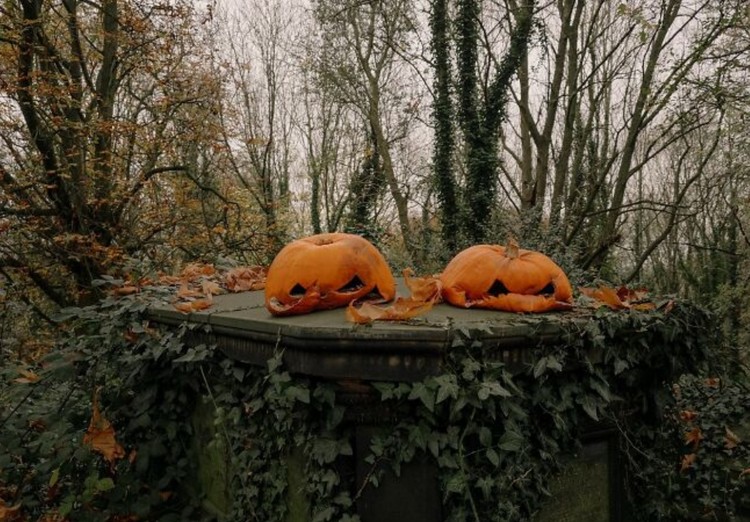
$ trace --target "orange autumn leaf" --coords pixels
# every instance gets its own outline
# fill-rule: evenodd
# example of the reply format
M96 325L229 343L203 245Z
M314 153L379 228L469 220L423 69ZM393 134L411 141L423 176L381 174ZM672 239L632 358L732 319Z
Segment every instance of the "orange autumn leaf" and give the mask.
M189 287L186 281L183 281L176 295L179 298L187 299L190 298L197 298L205 296L201 291L189 288Z
M442 285L439 278L434 276L420 277L413 277L414 273L412 269L406 268L403 273L405 284L409 290L411 295L412 300L425 302L429 301L438 302L441 298Z
M346 316L347 320L359 324L366 324L378 320L392 321L407 320L429 311L434 305L434 301L419 301L408 298L397 298L392 305L385 307L366 302L357 308L354 301L347 306Z
M689 470L694 464L696 460L697 456L694 452L683 456L681 462L681 466L680 471L683 473Z
M697 449L698 446L703 437L701 429L698 427L694 427L693 429L686 433L684 437L686 445L692 445L694 450Z
M260 290L265 287L265 283L267 270L263 267L257 266L251 266L247 267L239 267L229 270L224 277L224 285L229 292L238 292Z
M32 371L28 370L20 369L19 368L18 373L22 376L15 379L14 378L14 382L21 384L32 384L37 382L42 378Z
M643 289L631 289L625 286L622 286L616 290L603 285L598 288L580 288L581 293L595 301L594 306L601 306L605 305L615 310L628 309L639 311L652 311L658 307L654 302L645 300L648 294L647 290Z
M684 410L679 413L680 419L684 422L690 422L694 420L697 416L697 412L690 410Z
M183 269L180 275L184 279L190 280L194 280L202 276L212 276L216 273L216 269L212 264L194 263L190 263Z
M220 286L217 282L208 280L204 280L201 284L201 288L203 295L210 299L214 295L218 295L222 293L222 290Z
M161 274L158 280L159 285L169 286L177 284L183 282L182 278L175 276Z
M21 505L20 503L13 506L7 506L4 501L0 498L0 522L15 522L16 520L20 520L20 509Z
M212 299L196 299L198 300L174 303L173 306L179 311L185 313L189 313L204 310L208 308L212 305Z
M718 388L720 385L720 378L716 377L711 377L713 378L708 378L704 380L704 383L706 387L714 388Z
M129 329L123 334L124 339L125 339L128 343L133 344L137 343L138 339L138 334Z
M595 306L600 306L605 305L613 309L625 309L629 308L629 305L621 300L617 292L613 288L605 286L601 286L598 288L581 288L579 289L582 294L596 301Z
M125 296L134 294L138 292L139 288L135 286L131 285L126 285L115 288L112 292L116 295L119 296Z
M123 458L125 454L124 448L118 443L115 437L115 430L109 421L101 415L98 402L98 398L100 389L99 388L94 392L92 418L83 439L83 444L91 447L93 451L100 453L109 464L113 467L116 461Z

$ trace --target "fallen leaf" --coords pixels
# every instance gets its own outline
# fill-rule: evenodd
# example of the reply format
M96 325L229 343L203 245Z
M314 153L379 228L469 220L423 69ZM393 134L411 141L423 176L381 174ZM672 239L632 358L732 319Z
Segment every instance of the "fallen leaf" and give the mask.
M725 445L726 449L732 449L736 448L739 443L741 443L741 439L733 432L727 427L725 427Z
M697 456L694 452L690 454L687 454L682 457L680 471L683 473L689 470L694 464L696 460Z
M182 271L180 275L183 280L191 281L203 276L212 276L216 273L216 269L212 264L194 263L189 263Z
M394 321L407 320L429 311L434 305L434 301L420 301L409 298L397 298L392 305L385 307L366 302L362 304L358 309L355 305L355 302L350 303L346 312L346 317L348 321L360 324L367 324L377 320Z
M217 282L208 280L204 280L201 285L202 291L205 296L210 299L214 295L218 295L222 293L222 290L220 286Z
M189 313L203 310L208 308L212 305L212 300L208 299L196 299L198 300L174 303L173 306L179 311L185 313Z
M720 385L720 378L716 377L712 377L704 380L705 387L706 386L712 388L718 388Z
M690 422L694 420L697 416L697 412L690 410L684 410L679 413L680 419L684 422Z
M175 276L161 274L158 280L159 285L169 286L177 284L183 282L182 278Z
M192 289L189 287L187 281L183 281L177 293L177 297L183 299L204 297L204 293L198 290Z
M100 389L98 387L94 394L93 401L93 411L91 420L87 430L83 438L83 444L91 447L93 451L100 453L112 468L118 459L122 459L125 455L124 448L117 442L114 429L110 422L102 416L99 408L98 399Z
M404 282L410 292L412 300L425 302L430 301L435 302L439 302L441 298L442 285L439 278L433 276L421 277L414 277L413 269L407 268L403 270Z
M37 382L42 378L32 371L23 369L19 369L18 373L22 376L15 379L14 378L14 382L21 384L32 384Z
M265 284L267 271L264 267L258 266L251 266L247 267L239 267L229 270L224 277L224 285L229 292L238 292L258 290L265 288Z
M601 286L598 288L578 288L583 295L595 300L595 306L600 306L605 305L613 309L625 309L630 308L628 304L623 302L618 295L617 291L610 287L605 286Z
M116 288L111 292L118 296L124 296L131 295L136 293L140 290L137 286L129 285L126 285Z
M0 522L13 522L20 519L19 512L21 505L20 503L13 506L7 506L4 501L0 498Z
M703 440L702 430L698 427L694 427L693 429L686 433L684 437L686 445L692 445L695 452L701 440Z
M129 329L125 332L124 332L123 336L126 341L131 344L135 344L138 340L138 334Z

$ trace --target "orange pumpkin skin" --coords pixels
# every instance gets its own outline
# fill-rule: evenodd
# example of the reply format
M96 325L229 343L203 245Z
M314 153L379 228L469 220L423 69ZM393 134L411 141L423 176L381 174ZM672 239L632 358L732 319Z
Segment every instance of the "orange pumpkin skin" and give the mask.
M299 239L288 244L277 255L268 270L265 289L265 306L273 314L279 316L302 314L317 310L331 309L346 306L352 301L367 298L371 293L374 300L389 301L395 297L395 281L383 256L369 241L357 235L341 233L326 233Z
M442 296L445 301L456 306L493 309L514 312L542 312L572 308L572 289L567 277L560 267L542 253L520 249L515 244L506 248L496 245L477 245L468 248L456 255L448 264L440 277L443 289Z

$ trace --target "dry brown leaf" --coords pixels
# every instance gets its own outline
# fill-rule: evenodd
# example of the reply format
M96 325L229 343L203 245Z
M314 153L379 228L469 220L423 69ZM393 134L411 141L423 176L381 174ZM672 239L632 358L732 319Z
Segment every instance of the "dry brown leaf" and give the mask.
M183 281L176 295L177 297L182 299L197 298L203 297L204 293L198 290L192 289L189 287L187 282Z
M124 448L117 442L114 429L110 422L102 416L99 408L98 399L100 389L99 388L94 392L92 418L88 428L83 438L83 444L91 447L93 451L101 454L113 468L117 460L122 459L125 455Z
M434 301L419 301L409 298L397 298L392 305L385 307L365 302L358 309L353 301L347 308L346 315L347 320L359 324L366 324L378 320L392 321L407 320L429 311L434 305Z
M224 277L224 285L229 292L238 292L260 290L265 287L265 283L267 270L263 267L257 266L251 266L247 267L239 267L229 270Z
M684 422L690 422L694 420L697 416L697 412L690 410L684 410L679 413L680 419Z
M18 373L22 376L15 379L14 378L14 382L21 384L32 384L37 382L42 378L32 371L23 369L19 369Z
M125 296L134 294L138 292L139 288L133 285L125 285L116 288L112 291L115 295L120 296Z
M435 302L439 302L441 298L442 285L439 278L434 276L418 277L413 277L415 272L410 268L405 268L403 273L405 284L410 292L412 300L425 302L430 301Z
M13 506L7 506L4 501L0 498L0 522L14 522L20 519L20 509L21 505L20 503Z
M212 305L212 299L197 299L197 300L174 303L173 306L179 311L185 313L189 313L204 310L208 308Z
M732 449L736 448L739 443L741 443L741 439L733 432L727 427L725 427L725 445L726 449Z
M138 339L138 334L129 329L123 334L124 339L130 344L134 344L137 343Z
M182 270L181 274L181 278L189 281L194 280L202 276L212 276L216 273L216 269L212 264L194 263L190 263Z
M631 289L625 286L622 286L616 290L610 287L602 285L597 288L580 288L581 293L595 300L594 306L596 307L605 305L615 310L628 309L639 311L652 311L658 307L654 302L645 300L648 294L647 290L643 289Z
M159 277L158 282L160 285L169 286L177 284L182 282L183 280L181 277L161 274Z
M201 285L202 291L205 296L210 299L214 295L218 295L222 293L222 289L218 283L214 281L208 280L204 280Z
M687 454L682 457L680 471L683 473L687 472L694 464L696 460L697 456L694 452L690 454Z
M700 441L703 440L702 430L698 427L695 427L686 433L684 437L686 445L692 445L694 452L699 445Z
M610 287L602 286L598 288L579 288L580 292L590 298L595 300L595 306L599 306L606 305L613 309L625 309L630 308L628 304L623 302L618 295L617 291Z
M716 377L712 377L711 378L707 378L704 382L705 386L712 388L718 388L720 385L720 378Z

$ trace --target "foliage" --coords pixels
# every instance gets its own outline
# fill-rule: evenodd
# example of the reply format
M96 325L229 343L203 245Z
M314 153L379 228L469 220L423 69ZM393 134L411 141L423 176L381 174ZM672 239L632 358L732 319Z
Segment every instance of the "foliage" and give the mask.
M750 402L747 382L743 380L725 381L716 377L704 378L686 376L673 386L672 393L674 401L665 409L664 422L658 430L640 436L645 448L650 448L645 454L629 448L627 455L632 465L628 467L633 476L633 483L642 488L650 484L665 484L664 488L639 491L644 501L637 505L639 519L683 520L690 519L731 520L743 506L747 514L748 498L748 479L750 459Z
M534 353L528 366L501 362L494 344L478 341L480 330L459 332L447 356L444 373L415 383L362 383L353 388L388 410L394 423L372 439L367 460L372 467L365 484L354 482L352 437L356 419L342 397L351 392L348 384L291 375L284 367L283 343L264 369L232 361L199 340L208 330L188 325L157 331L144 317L148 306L168 296L157 287L120 298L108 297L98 306L68 309L58 318L68 334L65 343L35 366L2 365L0 387L0 499L8 506L19 505L25 517L61 515L72 520L122 520L126 517L154 520L183 520L212 518L199 504L207 499L195 478L201 474L202 450L224 455L232 520L282 520L292 510L311 513L313 521L356 520L356 502L365 488L376 486L414 460L427 458L437 465L446 519L458 521L527 519L535 513L546 496L549 479L560 468L559 455L576 451L582 433L591 422L611 422L623 428L626 439L648 454L657 433L667 441L671 432L656 423L662 407L674 399L662 385L678 374L695 370L708 358L708 316L698 308L674 301L655 312L597 310L582 317L572 314L563 319L566 333L561 345L529 347ZM668 489L665 481L677 464L666 459L659 467L646 468L634 460L629 482L633 494L653 493L655 472L672 507L663 516L690 509L696 492L710 475L680 475L681 487ZM695 472L719 472L725 464L718 458L720 441L710 446L707 437L720 427L719 412L734 413L743 403L732 401L730 409L717 409L699 418L704 435ZM208 450L194 447L200 429L195 420L196 404L207 404L213 420ZM113 437L109 454L94 441L96 422ZM683 384L683 393L668 412L686 410L694 397ZM99 391L99 410L92 404Z
M183 421L192 406L196 388L193 375L188 378L180 364L174 362L186 347L179 340L184 330L160 333L145 326L141 316L147 303L134 297L119 299L109 297L96 307L68 309L63 313L68 334L64 345L44 358L38 368L30 369L8 364L2 365L0 424L0 490L11 504L20 503L25 514L34 518L54 513L72 520L112 520L118 514L164 520L188 520L195 511L187 497L175 495L175 488L189 477L191 463L184 453L191 436L191 427ZM92 400L99 387L104 415L111 420L127 456L109 464L84 443L86 427L92 415Z

